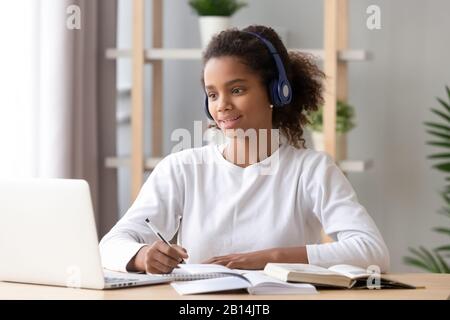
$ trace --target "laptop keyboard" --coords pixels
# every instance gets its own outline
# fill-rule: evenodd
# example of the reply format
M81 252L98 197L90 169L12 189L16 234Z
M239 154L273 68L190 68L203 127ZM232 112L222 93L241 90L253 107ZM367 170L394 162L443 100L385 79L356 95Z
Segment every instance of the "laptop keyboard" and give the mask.
M105 276L105 282L108 283L117 283L132 282L139 281L139 279L135 278L136 279L130 278L123 278L117 277Z

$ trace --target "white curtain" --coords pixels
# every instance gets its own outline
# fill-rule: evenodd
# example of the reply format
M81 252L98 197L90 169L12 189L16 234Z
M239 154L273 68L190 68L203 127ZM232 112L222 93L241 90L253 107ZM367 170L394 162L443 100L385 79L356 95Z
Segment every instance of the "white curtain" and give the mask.
M80 138L80 134L91 133L92 157L96 157L96 141L92 126L95 122L95 71L93 57L86 59L78 54L89 53L89 47L96 43L85 38L86 32L82 30L69 30L66 26L67 13L66 8L74 1L56 0L17 0L0 4L3 48L9 48L2 51L1 69L6 71L0 73L2 93L0 97L1 105L1 122L2 162L0 168L2 176L69 177L73 175L74 171L76 140ZM83 92L83 81L90 81L90 96ZM85 111L91 113L81 124L79 120ZM88 12L84 9L82 16L84 20ZM86 34L93 39L95 33ZM90 64L91 68L85 65Z
M39 1L4 1L0 6L0 39L1 43L0 64L0 170L0 177L25 177L38 175L36 163L38 153L37 149L38 123L35 121L39 114L39 89L37 85L39 81L39 53L37 49L39 45L39 16L35 13L39 11Z
M114 63L105 61L103 52L106 46L115 46L115 1L101 0L7 0L0 2L0 39L1 43L0 66L0 177L33 177L82 178L89 182L96 212L102 209L110 211L113 207L102 208L101 202L114 201L115 173L105 171L102 158L115 154L115 105L115 67ZM75 12L66 10L74 4L80 9L80 29L69 29L67 23ZM106 184L110 193L100 190L102 184ZM109 196L108 200L101 199Z

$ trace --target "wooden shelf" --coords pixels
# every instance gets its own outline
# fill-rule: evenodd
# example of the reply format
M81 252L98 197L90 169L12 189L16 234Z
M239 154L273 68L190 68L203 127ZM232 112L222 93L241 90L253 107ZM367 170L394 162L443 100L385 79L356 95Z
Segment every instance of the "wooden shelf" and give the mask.
M105 159L105 167L110 168L131 167L131 158L129 157L109 157ZM159 157L155 157L153 158L146 158L144 162L144 169L147 170L153 170L156 166L163 158Z
M369 159L371 160L349 160L339 161L338 164L339 168L340 167L343 172L364 172L368 170L373 167L373 160Z
M364 172L373 167L373 160L346 160L344 161L340 161L338 164L342 171L347 172ZM131 167L131 158L127 157L108 157L105 161L105 167L110 168ZM146 158L144 162L144 170L153 170L156 166L163 158L161 157L154 157L152 158Z
M144 57L147 62L175 59L180 60L197 60L201 59L202 53L202 49L159 49L153 48L153 49L144 49ZM372 59L372 54L365 50L342 50L338 52L338 59L342 61L364 61ZM132 50L126 49L110 48L106 50L106 58L110 59L131 58ZM323 60L325 55L324 50L318 49L302 49L288 49L291 51L299 51L311 54L321 60Z

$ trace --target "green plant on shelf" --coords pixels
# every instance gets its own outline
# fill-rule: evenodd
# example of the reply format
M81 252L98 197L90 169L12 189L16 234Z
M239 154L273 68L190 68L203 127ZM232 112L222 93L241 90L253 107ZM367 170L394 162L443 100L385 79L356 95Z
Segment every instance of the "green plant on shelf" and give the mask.
M444 151L438 152L428 156L427 158L437 162L432 168L444 173L446 183L450 182L450 152L448 151L450 148L450 88L446 86L448 102L438 98L437 99L441 107L440 109L435 108L431 108L432 112L443 120L442 122L425 122L424 124L427 128L426 132L434 138L432 141L428 141L426 144L445 149ZM450 273L450 266L447 260L450 256L450 244L446 244L430 250L422 246L418 248L408 248L411 255L404 257L403 261L407 264L435 273ZM450 218L450 184L447 184L439 194L444 201L444 206L438 212L448 218ZM440 226L432 229L436 232L450 237L450 227Z
M190 0L189 4L194 11L200 16L224 16L228 17L232 16L235 12L244 7L247 6L247 3L234 0Z
M354 119L355 117L354 107L347 103L342 101L337 101L336 112L336 132L339 133L344 134L348 132L355 127ZM310 123L309 126L312 131L319 132L323 132L323 107L320 107L318 111L309 114L309 119Z

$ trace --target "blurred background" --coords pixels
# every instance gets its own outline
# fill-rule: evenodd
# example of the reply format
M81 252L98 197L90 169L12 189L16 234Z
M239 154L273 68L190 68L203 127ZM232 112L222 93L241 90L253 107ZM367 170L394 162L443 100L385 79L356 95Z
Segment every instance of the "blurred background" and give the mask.
M89 181L96 211L99 236L103 235L126 212L133 199L130 155L132 148L133 37L140 37L133 26L139 19L133 12L134 0L5 0L0 5L0 178L33 177L82 178ZM449 252L449 218L437 213L441 207L448 207L440 194L445 186L446 170L433 170L434 162L426 156L439 152L437 147L425 143L433 139L423 122L445 123L444 133L450 133L449 119L434 113L431 108L449 113L437 97L450 104L446 85L450 85L450 43L447 39L450 28L450 2L445 0L348 0L348 48L363 56L347 63L347 104L353 107L353 128L346 133L347 147L346 158L367 160L368 166L358 172L346 172L360 200L376 222L390 250L393 272L420 271L417 261L433 266L433 261L423 250L417 255L407 249L422 246L429 249L448 246L438 253L447 260ZM194 121L207 121L203 111L203 91L200 81L202 66L198 53L202 46L199 15L187 0L146 0L142 10L144 25L142 36L145 49L155 47L155 41L168 49L191 49L174 58L148 58L158 60L159 64L146 63L142 65L143 151L145 158L162 157L170 153L178 142L170 138L175 129L183 128L194 134ZM242 28L251 24L261 24L273 27L280 34L287 48L305 48L321 50L324 46L324 0L245 0L246 5L229 17L230 26ZM161 151L155 155L154 89L161 92L161 115L156 119L161 131ZM161 6L160 29L155 31L155 2ZM376 27L368 22L378 8L379 12L374 21L380 23ZM308 147L314 147L309 131L307 137ZM434 262L444 271L443 265L436 256ZM405 255L417 259L406 264ZM142 179L148 176L151 170L144 170ZM155 78L155 64L160 68ZM322 60L316 62L323 68ZM375 11L367 10L375 5Z

